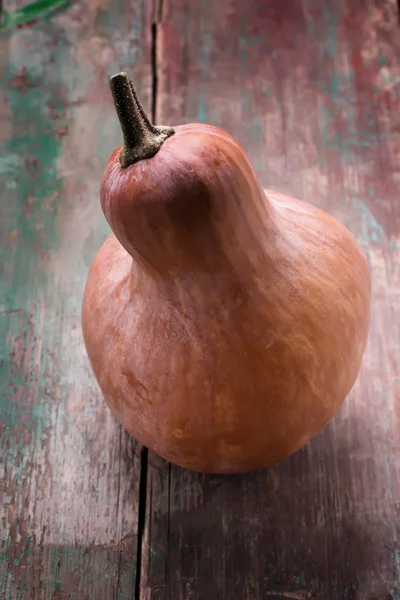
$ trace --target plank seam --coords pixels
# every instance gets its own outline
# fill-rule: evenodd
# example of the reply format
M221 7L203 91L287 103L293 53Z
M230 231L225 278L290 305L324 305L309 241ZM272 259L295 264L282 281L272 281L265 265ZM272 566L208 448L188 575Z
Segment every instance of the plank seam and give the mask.
M142 447L140 457L140 472L139 491L138 514L137 552L136 565L136 573L134 599L136 600L140 600L141 580L142 556L142 552L144 540L146 513L147 482L148 464L148 450L146 447Z
M147 485L148 481L148 449L142 446L140 461L139 503L138 504L138 529L137 548L135 588L134 599L139 600L141 596L142 558L146 520ZM152 122L156 123L157 90L158 88L157 65L157 31L159 19L157 15L162 15L162 0L157 3L158 9L155 14L154 19L151 25L151 65L152 83L151 108Z
M152 102L151 107L152 117L153 123L156 123L156 112L157 90L158 86L157 67L156 63L157 59L157 22L153 21L151 28L151 54L152 76Z
M165 584L168 591L169 566L170 554L170 541L171 529L170 525L171 507L171 465L169 462L168 467L168 493L167 516L168 519L167 524L167 550L165 570Z
M119 448L118 452L119 456L119 472L117 492L116 522L118 527L120 507L121 483L121 463L122 441L122 428L120 425L119 430ZM119 593L120 582L121 570L121 535L118 535L119 539L118 540L117 553L118 551L117 574L116 588L115 598L117 598Z

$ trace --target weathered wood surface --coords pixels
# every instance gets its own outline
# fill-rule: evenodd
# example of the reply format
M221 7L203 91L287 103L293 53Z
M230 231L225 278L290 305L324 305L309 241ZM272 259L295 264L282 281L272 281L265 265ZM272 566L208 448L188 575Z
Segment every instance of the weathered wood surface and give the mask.
M158 72L158 121L173 124L202 120L228 129L247 149L264 185L302 198L326 209L351 228L368 255L373 277L373 306L370 339L360 379L338 417L323 434L290 460L268 471L237 477L206 477L176 469L150 454L147 478L147 507L141 580L143 600L311 598L322 600L357 599L398 600L400 596L400 162L400 37L396 0L347 0L257 1L189 2L185 0L165 0L157 28Z
M80 331L80 303L88 267L108 231L99 206L98 184L111 150L120 142L120 133L108 87L107 75L127 67L135 76L146 104L151 105L151 17L146 0L118 1L78 1L67 11L19 30L0 34L0 137L1 141L0 168L1 207L0 228L0 598L5 600L132 599L135 591L140 449L111 417L102 400L88 365Z
M45 22L0 35L0 189L0 506L0 597L9 600L111 600L201 600L289 598L400 600L400 207L397 196L400 180L400 44L396 0L286 0L199 2L168 0L158 4L141 0L79 0L72 8ZM301 452L273 470L236 477L206 477L176 469L150 453L147 467L139 446L119 428L105 409L84 353L80 330L80 301L88 266L108 230L98 206L98 184L109 154L121 139L107 86L107 76L122 67L132 73L148 108L155 82L158 122L206 121L228 129L245 145L264 184L323 206L350 227L367 252L373 275L373 308L370 341L359 381L335 422ZM151 32L156 42L157 78L152 81Z

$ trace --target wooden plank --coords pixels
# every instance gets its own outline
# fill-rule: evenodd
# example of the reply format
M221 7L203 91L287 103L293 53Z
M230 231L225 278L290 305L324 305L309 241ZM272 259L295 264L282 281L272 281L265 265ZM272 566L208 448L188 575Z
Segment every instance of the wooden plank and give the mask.
M319 437L290 459L267 471L232 477L208 477L174 468L151 454L148 471L147 510L141 579L143 600L292 598L345 599L400 599L400 206L397 198L400 179L399 61L400 44L396 0L342 0L260 1L190 2L186 0L165 0L157 27L158 87L158 121L166 124L205 121L227 129L246 147L264 185L302 198L328 210L352 230L367 253L373 276L373 304L370 340L360 378L338 417Z
M147 108L151 101L151 18L146 0L84 0L51 18L2 35L0 42L1 78L0 113L1 154L0 159L1 213L0 224L0 517L0 597L9 600L53 600L132 599L135 591L138 506L141 448L112 420L95 383L84 351L80 326L80 302L89 265L109 230L99 207L99 183L109 155L122 139L108 87L108 76L124 67L134 74Z

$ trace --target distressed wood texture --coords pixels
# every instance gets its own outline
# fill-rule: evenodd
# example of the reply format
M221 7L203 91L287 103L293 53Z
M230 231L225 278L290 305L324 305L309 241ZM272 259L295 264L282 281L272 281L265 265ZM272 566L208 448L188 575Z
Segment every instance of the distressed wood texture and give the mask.
M228 129L247 149L264 185L300 197L329 211L352 230L367 253L373 277L373 303L370 339L359 380L336 420L318 438L286 462L267 471L233 477L206 477L172 467L150 453L147 478L147 507L141 578L142 600L212 600L290 598L399 600L400 592L400 193L400 38L396 0L309 0L193 2L186 0L165 0L157 27L158 85L157 121L168 124L203 121Z
M400 211L398 192L400 180L400 40L396 0L255 0L218 2L166 0L156 10L157 102L158 122L206 121L231 131L248 151L264 185L321 205L350 227L367 253L373 276L373 307L370 339L360 379L337 419L316 440L283 464L263 472L233 477L207 477L176 469L150 453L148 466L141 471L141 449L111 418L102 401L84 353L80 329L80 302L88 266L108 231L98 203L98 186L108 155L121 139L107 86L107 76L123 68L132 73L148 108L152 82L150 37L153 5L145 0L79 0L63 14L0 36L0 186L1 190L0 253L0 596L6 600L125 600L215 600L284 598L330 600L400 600ZM144 531L139 527L145 509Z
M146 106L151 105L151 17L146 0L89 0L76 2L65 11L21 29L0 34L1 87L0 96L0 177L1 199L0 240L0 598L6 600L58 600L133 599L135 587L140 457L141 448L112 420L95 383L84 351L80 325L81 297L89 265L109 230L99 207L99 182L109 155L121 136L107 81L109 75L124 67L134 74Z

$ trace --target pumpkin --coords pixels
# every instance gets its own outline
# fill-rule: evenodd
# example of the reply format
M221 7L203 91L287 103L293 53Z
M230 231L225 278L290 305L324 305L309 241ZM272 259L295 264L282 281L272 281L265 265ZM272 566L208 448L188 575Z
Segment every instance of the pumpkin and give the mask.
M328 214L310 204L270 190L264 190L244 150L228 133L210 125L192 124L172 128L154 126L149 121L125 72L111 78L111 87L123 133L124 145L112 152L101 183L101 206L112 230L91 266L84 294L82 320L84 339L92 368L107 403L115 417L137 440L169 461L186 468L210 473L234 473L263 468L288 457L321 431L334 416L356 381L367 339L370 310L370 279L366 259L349 230Z

